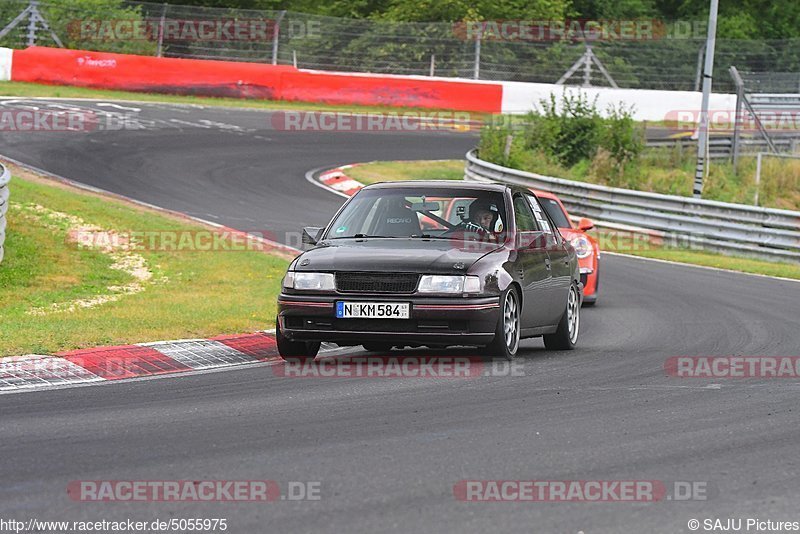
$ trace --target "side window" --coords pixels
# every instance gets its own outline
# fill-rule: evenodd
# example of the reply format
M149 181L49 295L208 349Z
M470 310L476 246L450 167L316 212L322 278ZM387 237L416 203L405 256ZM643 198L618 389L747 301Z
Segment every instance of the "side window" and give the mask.
M529 205L521 195L515 195L513 198L513 203L516 221L517 231L521 232L530 231L536 231L537 227Z
M526 199L527 198L533 211L534 216L538 224L542 231L548 234L554 234L550 224L548 219L543 209L536 198L531 195L526 195Z

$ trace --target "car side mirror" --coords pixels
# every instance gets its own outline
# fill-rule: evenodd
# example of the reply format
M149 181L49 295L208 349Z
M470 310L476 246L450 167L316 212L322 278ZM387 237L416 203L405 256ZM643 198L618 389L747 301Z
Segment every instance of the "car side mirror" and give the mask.
M548 245L547 233L540 231L527 231L525 232L518 232L515 237L515 249L520 250L546 248Z
M594 228L595 226L592 220L591 220L587 218L581 218L578 223L578 228L582 231L588 231Z
M302 234L302 243L310 245L316 245L322 235L324 228L320 227L304 227Z

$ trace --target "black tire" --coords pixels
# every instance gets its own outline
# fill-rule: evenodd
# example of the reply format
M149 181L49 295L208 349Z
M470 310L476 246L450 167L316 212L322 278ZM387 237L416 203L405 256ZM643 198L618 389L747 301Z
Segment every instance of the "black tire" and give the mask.
M572 350L576 347L580 328L580 309L581 307L580 296L577 285L573 284L570 288L570 291L566 308L558 325L557 331L553 334L548 334L543 336L544 344L547 349L552 350Z
M291 341L282 334L279 319L276 323L276 340L279 353L286 361L303 362L314 359L319 351L321 343L317 342Z
M494 339L491 344L486 347L487 355L493 358L512 360L516 357L519 346L521 327L521 300L518 292L514 286L510 286L500 295L500 313ZM516 332L507 338L506 324L510 318L515 325ZM513 302L513 311L508 309L509 302ZM508 312L515 317L509 317Z
M386 343L382 343L376 342L378 343L370 343L362 344L362 347L366 350L370 352L386 352L390 351L393 347L393 345Z

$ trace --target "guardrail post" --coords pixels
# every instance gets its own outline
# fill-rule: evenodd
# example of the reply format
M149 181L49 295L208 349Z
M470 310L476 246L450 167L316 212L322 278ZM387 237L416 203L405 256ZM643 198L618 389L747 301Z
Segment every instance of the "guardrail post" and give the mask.
M508 163L513 142L513 136L514 135L510 134L506 136L506 140L503 153L504 155L504 161Z
M718 0L711 0L707 41L705 58L703 71L701 111L699 123L698 136L697 161L693 189L693 198L701 199L704 178L706 173L708 148L709 128L709 120L708 111L712 81L712 77L714 61L717 18Z
M2 262L4 255L4 245L6 229L6 218L5 216L8 209L10 193L9 192L8 184L11 178L10 173L4 165L0 164L0 262Z
M162 7L162 13L159 21L158 36L157 46L156 57L162 57L163 49L163 44L164 30L166 15L168 4L164 3Z
M282 10L279 14L277 19L274 24L272 50L272 64L277 66L278 54L279 39L280 29L280 24L286 13L286 10Z
M705 41L700 48L698 52L696 73L694 89L697 92L699 92L701 88L702 74L703 62L704 54L706 47Z
M482 27L479 27L476 35L475 42L474 60L473 77L476 80L480 78L480 71L481 51L482 31Z
M734 130L731 149L732 153L732 162L734 174L736 175L739 155L740 127L740 121L744 96L744 83L735 66L731 66L729 70L736 86L736 100L734 120Z
M755 186L754 205L757 206L759 205L759 196L760 184L762 165L762 159L763 153L759 152L757 155L756 173L755 182Z

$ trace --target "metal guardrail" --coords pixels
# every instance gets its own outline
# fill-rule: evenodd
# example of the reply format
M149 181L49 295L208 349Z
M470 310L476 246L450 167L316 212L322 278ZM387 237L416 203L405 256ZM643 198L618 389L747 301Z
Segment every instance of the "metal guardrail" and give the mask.
M2 262L4 255L4 250L3 245L5 240L6 220L5 215L7 211L9 203L9 189L7 186L10 181L11 177L10 173L4 165L0 164L0 262Z
M714 159L728 159L732 158L733 142L733 136L714 136L709 139L709 158ZM691 151L696 150L696 140L684 137L685 138L671 138L649 139L645 142L648 148L672 148L677 147L681 150ZM739 139L739 155L755 156L759 152L769 151L769 145L763 138L757 137ZM800 147L800 137L792 136L785 137L773 137L772 141L779 153L796 153Z
M622 189L550 177L504 167L481 160L473 149L466 156L465 179L500 182L548 191L557 194L573 215L588 217L614 225L622 225L656 234L677 243L685 243L713 251L775 261L787 261L800 264L800 212L767 208Z
M800 109L800 93L750 93L747 96L750 103L757 112L762 110L773 111L786 109L791 110L795 110Z

